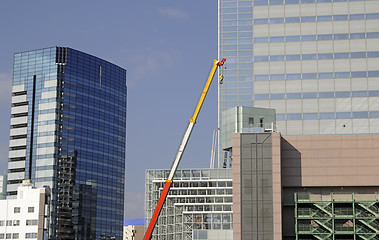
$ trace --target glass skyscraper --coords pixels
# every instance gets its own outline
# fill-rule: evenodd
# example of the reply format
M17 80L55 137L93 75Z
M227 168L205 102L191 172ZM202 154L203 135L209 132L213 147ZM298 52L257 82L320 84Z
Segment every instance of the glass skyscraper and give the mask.
M276 117L277 129L284 135L318 135L379 133L379 0L374 0L219 0L219 55L227 59L224 68L224 83L220 86L219 103L219 113L235 106L246 106L270 108L276 109Z
M12 198L17 192L17 186L25 179L30 179L37 187L48 186L52 187L51 235L60 238L94 239L103 236L113 236L117 239L122 239L124 200L125 151L126 131L126 107L127 101L126 70L94 56L67 47L52 47L43 49L17 53L14 57L14 69L12 97L10 141L8 173L7 197ZM70 232L71 236L64 236L64 232Z

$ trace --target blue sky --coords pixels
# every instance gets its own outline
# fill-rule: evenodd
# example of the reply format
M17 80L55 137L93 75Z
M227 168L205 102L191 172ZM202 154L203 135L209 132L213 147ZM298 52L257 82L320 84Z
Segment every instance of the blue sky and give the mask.
M0 115L0 174L7 171L12 70L13 53L53 46L67 46L107 60L127 69L128 101L127 130L126 197L125 218L143 218L144 204L144 181L145 169L164 169L170 167L184 132L201 92L213 60L217 58L217 0L172 1L168 0L152 1L101 1L97 0L85 1L23 1L0 1ZM179 168L196 168L209 167L209 163L213 130L217 127L217 85L215 81L206 100Z

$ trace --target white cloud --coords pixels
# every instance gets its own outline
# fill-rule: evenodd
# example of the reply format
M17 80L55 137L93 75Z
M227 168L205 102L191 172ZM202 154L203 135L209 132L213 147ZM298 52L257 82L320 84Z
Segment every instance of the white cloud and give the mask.
M189 16L189 14L185 12L178 9L170 8L159 8L158 10L161 16L172 18L188 18Z

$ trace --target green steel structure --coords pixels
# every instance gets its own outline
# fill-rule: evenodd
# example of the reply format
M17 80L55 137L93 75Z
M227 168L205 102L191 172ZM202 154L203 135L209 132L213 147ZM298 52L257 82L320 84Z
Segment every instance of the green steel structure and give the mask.
M338 240L342 239L361 240L379 240L379 193L369 194L347 193L331 193L326 195L322 194L302 193L295 193L295 216L296 240Z

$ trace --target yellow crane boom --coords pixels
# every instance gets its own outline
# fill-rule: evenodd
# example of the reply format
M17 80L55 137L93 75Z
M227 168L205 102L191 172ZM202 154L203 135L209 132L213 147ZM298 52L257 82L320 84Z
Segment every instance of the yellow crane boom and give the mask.
M158 218L163 205L166 199L167 195L172 183L175 173L179 164L183 153L187 144L192 131L206 96L217 69L217 67L222 66L226 60L224 57L221 61L214 60L212 68L204 88L197 105L193 114L189 121L188 127L184 135L178 151L175 158L169 173L168 177L165 181L165 184L152 217L150 221L149 225L144 237L144 240L150 240ZM222 74L219 79L222 80Z

